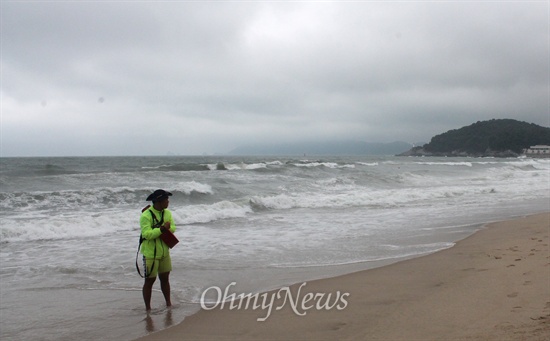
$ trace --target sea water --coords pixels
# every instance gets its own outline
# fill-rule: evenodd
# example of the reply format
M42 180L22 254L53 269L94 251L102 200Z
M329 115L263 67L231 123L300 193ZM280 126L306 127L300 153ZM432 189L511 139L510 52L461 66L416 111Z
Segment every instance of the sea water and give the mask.
M291 284L370 268L444 249L479 229L483 223L550 210L550 160L540 159L365 157L172 157L15 158L0 158L1 273L0 330L2 340L85 340L108 339L129 340L176 324L199 309L202 292L213 286L224 288L235 281L235 292L254 293ZM136 272L135 265L139 234L139 216L148 194L159 188L171 191L170 205L177 227L176 235L181 242L171 251L173 268L171 275L173 309L166 309L157 282L153 295L153 312L146 315L141 294L142 280Z

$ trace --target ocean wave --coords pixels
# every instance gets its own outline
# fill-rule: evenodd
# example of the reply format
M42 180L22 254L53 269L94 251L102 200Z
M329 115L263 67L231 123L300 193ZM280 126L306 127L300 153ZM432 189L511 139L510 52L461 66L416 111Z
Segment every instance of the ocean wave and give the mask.
M138 203L143 203L144 199L157 188L134 188L133 187L108 187L77 190L43 191L0 193L0 208L4 210L35 211L50 211L56 207L59 209L103 209L111 205L134 205ZM194 181L183 182L178 183L168 190L177 196L179 194L188 196L194 194L210 195L214 192L210 185Z
M164 188L174 193L170 205L180 224L207 223L226 219L241 218L270 211L297 209L337 209L351 207L363 207L370 210L416 207L428 208L441 202L460 208L471 205L481 205L485 202L504 202L518 200L546 199L548 195L548 176L550 169L550 160L513 159L501 160L473 159L467 162L442 160L420 164L409 159L399 159L369 163L355 160L351 163L341 159L329 162L322 160L263 160L253 159L243 163L234 161L224 164L229 172L205 172L197 174L170 174L154 181L150 187L140 186L150 178L148 174L116 174L109 172L97 175L64 176L32 179L26 188L60 188L52 191L26 191L0 192L0 214L4 224L23 224L39 238L54 238L58 235L80 236L65 225L64 218L79 226L80 222L72 220L73 215L91 217L85 224L98 225L95 217L115 209L134 210L129 214L134 216L145 203L145 198L155 189ZM11 226L2 231L2 237L16 239L27 234ZM39 232L25 222L36 225L36 220L45 222L44 232ZM17 189L29 179L14 178L12 187ZM164 162L157 167L169 168L177 165ZM122 186L108 187L107 183L118 183ZM86 187L81 189L62 189L69 187ZM443 169L432 164L452 167Z
M129 200L135 201L135 198L137 190L126 187L118 188L103 188L84 190L35 191L29 192L22 192L0 193L0 208L5 209L9 209L50 210L55 207L68 209L73 208L81 208L85 206L95 207L110 203L121 202Z
M249 163L245 162L241 162L237 163L233 162L221 162L214 164L208 164L207 167L211 170L228 170L232 171L241 170L255 170L273 168L279 168L285 164L281 161L275 160L273 161L269 161L253 162Z
M160 169L173 167L173 165L169 164L162 164L164 165L148 166L142 166L141 169L146 170L156 170Z
M5 218L0 226L0 240L2 243L13 242L47 240L58 240L62 239L67 240L78 238L91 238L109 236L115 236L115 231L128 231L139 230L139 210L134 211L108 212L105 211L94 214L85 214L80 211L68 212L61 216L52 216L34 217L30 219Z
M335 208L365 206L386 207L394 207L399 204L410 201L412 196L420 199L421 196L414 195L413 193L405 194L392 190L388 191L384 190L372 191L353 190L340 193L295 193L289 194L285 193L271 196L255 196L250 199L251 206L256 210L262 210L269 209L280 210L298 208Z
M210 171L208 164L198 163L194 163L189 163L164 164L150 166L141 166L138 171L149 172L153 171L168 172L179 172L202 171Z
M264 169L268 167L267 163L260 162L262 163L253 163L249 164L245 163L235 163L225 164L225 168L228 170L249 170Z
M222 219L237 218L241 218L253 212L250 206L246 205L242 205L228 201L221 201L216 203L208 205L205 204L201 205L191 205L172 209L172 212L176 221L182 224L187 224L206 223Z
M177 192L181 192L187 195L190 195L194 193L205 194L213 194L213 190L211 186L209 185L194 181L189 181L191 182L183 182L176 185L174 187L172 190Z
M492 187L454 185L441 187L429 188L376 189L375 190L358 186L342 186L342 190L333 193L328 191L283 193L274 195L253 196L248 200L253 211L274 210L281 210L299 208L331 208L354 207L387 208L393 208L410 205L427 205L431 202L443 199L450 199L462 197L467 197L469 201L476 200L486 200L486 196L498 193L504 196L506 191Z
M141 169L148 171L154 170L159 171L207 171L228 170L232 171L251 170L264 170L268 169L275 170L282 168L286 166L302 168L352 169L355 169L357 165L362 166L373 167L380 166L380 162L367 162L357 161L353 163L345 163L317 160L304 160L294 161L292 160L284 162L279 160L273 160L269 161L247 162L228 162L222 161L215 163L192 163L166 164L155 166L145 166ZM515 167L524 167L530 166L539 169L548 169L550 166L550 161L543 159L511 159L507 161L498 160L494 161L484 158L470 161L413 161L412 164L437 167L441 166L454 167L473 167L477 165L486 166L490 166L507 165ZM383 165L397 165L401 166L405 164L392 160L382 162Z
M315 161L314 162L308 161L301 161L303 162L299 162L289 163L292 165L298 167L312 168L319 167L324 167L334 169L351 168L355 168L355 164L340 164L335 162L331 162Z
M26 177L45 177L52 176L65 175L80 174L81 171L67 167L60 166L52 163L46 163L44 164L38 164L28 165L25 167L9 167L12 165L2 165L3 167L2 173L9 176Z
M212 171L229 170L233 171L238 170L251 170L264 169L275 166L275 167L284 165L283 161L275 160L274 161L246 162L233 162L221 161L213 163L188 163L166 164L151 166L145 166L141 167L141 170L146 171L180 171L184 172L189 171Z
M414 162L417 164L421 165L440 166L438 165L447 166L461 166L472 167L472 162Z

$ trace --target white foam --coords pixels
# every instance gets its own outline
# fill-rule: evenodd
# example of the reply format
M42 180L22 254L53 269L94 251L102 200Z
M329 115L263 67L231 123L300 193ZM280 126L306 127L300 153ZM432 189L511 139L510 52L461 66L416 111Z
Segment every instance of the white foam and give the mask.
M171 209L175 220L183 224L205 223L221 219L236 218L244 217L248 214L253 212L249 205L241 205L228 201L223 201L208 205L193 205Z
M400 251L397 253L383 256L365 257L364 259L360 259L344 261L320 261L315 259L295 261L291 263L273 263L268 265L269 267L278 268L307 268L316 267L337 266L350 265L371 262L376 262L401 259L411 257L415 257L436 252L447 249L455 245L455 243L447 243L443 242L441 243L437 243L414 245L410 247L401 247L397 246L390 250ZM410 250L412 251L403 251L404 249Z
M122 231L139 230L139 213L133 212L101 212L101 214L86 214L82 212L69 212L65 214L56 216L46 216L42 218L28 219L23 220L10 218L5 218L0 228L1 242L8 242L30 241L41 240L51 240L66 239L88 237L94 237L114 235L117 230Z
M472 167L472 163L470 162L415 162L418 164L423 165L440 166L438 165L449 166L463 166Z
M174 166L171 164L162 164L164 165L152 166L142 166L141 169L157 169L168 168Z
M263 168L267 168L267 164L263 163L255 163L251 164L241 163L236 163L238 164L232 163L234 164L226 164L225 167L228 170L251 170Z
M419 190L416 188L394 189L384 189L374 190L356 186L351 190L346 190L339 193L316 193L312 192L290 193L286 193L270 196L253 196L250 200L252 206L258 208L279 209L302 208L331 208L361 206L392 207L399 205L411 204L415 202L441 198L446 198L478 192L477 189L460 186L452 186L441 188L427 189Z
M451 247L456 243L446 242L438 242L434 243L417 244L411 245L400 245L388 244L378 245L383 249L394 251L407 250L421 250L421 252L426 252L426 250L442 250Z
M270 161L253 163L247 163L243 162L237 163L231 163L223 164L223 167L227 170L233 171L238 170L248 170L265 169L271 166L281 166L285 164L278 160L274 161ZM207 167L211 170L217 170L219 164L208 164Z
M180 191L188 195L189 195L194 192L204 194L213 194L213 191L211 186L209 185L194 181L190 181L188 182L183 182L176 185L173 190L178 191Z
M333 162L304 162L302 163L292 163L294 166L301 167L311 168L316 167L325 167L333 169L344 168L355 168L355 164L347 164L341 165L337 163Z

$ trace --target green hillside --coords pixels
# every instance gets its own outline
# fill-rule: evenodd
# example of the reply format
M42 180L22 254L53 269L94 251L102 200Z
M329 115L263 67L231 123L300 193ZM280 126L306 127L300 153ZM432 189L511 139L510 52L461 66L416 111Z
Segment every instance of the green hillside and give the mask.
M440 155L455 156L511 156L521 153L523 149L535 145L550 145L550 128L540 126L535 124L509 119L493 119L488 121L479 121L469 126L466 126L459 129L451 130L439 135L434 136L429 143L421 147L417 147L402 155L432 155L436 156Z

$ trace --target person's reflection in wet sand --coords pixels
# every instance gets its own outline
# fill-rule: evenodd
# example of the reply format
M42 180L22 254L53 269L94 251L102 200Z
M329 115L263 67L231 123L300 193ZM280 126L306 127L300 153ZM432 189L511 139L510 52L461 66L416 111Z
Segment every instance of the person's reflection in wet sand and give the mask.
M155 324L151 313L147 313L147 315L143 321L145 321L145 328L148 333L150 333L156 331ZM166 328L170 327L174 324L173 319L172 313L172 309L168 308L164 315L164 328Z
M167 328L173 325L172 311L173 310L169 308L166 313L164 321L164 327Z
M150 333L155 331L154 322L150 314L148 312L147 315L145 319L145 327L146 331Z

